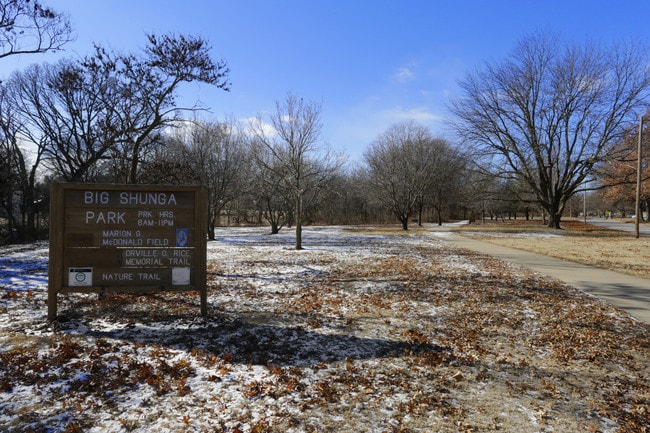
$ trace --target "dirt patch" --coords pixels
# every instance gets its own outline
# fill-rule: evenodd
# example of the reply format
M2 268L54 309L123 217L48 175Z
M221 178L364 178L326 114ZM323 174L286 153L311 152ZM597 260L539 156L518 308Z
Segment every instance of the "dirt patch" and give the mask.
M67 295L61 300L59 321L47 323L44 249L34 246L34 255L24 251L0 255L0 416L0 430L10 432L116 431L318 432L360 431L387 432L642 432L650 429L650 327L634 320L624 312L572 288L486 256L452 248L445 241L415 230L410 233L349 230L342 228L306 228L303 239L305 251L294 251L291 233L269 236L264 229L223 229L209 245L209 318L199 318L199 297L191 294L118 295L99 300L90 295Z

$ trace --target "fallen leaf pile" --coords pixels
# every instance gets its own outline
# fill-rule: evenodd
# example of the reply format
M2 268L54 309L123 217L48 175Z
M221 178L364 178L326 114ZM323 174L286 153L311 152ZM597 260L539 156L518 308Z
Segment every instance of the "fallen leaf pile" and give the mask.
M100 300L93 295L60 295L58 321L47 323L46 246L32 245L32 251L5 249L0 261L0 432L194 432L539 432L650 432L650 327L602 301L540 275L488 257L453 248L433 232L411 234L349 230L343 227L305 228L302 251L291 250L292 234L266 235L263 228L219 229L216 241L208 243L209 316L200 318L199 297L193 293L161 293L147 296L113 295Z

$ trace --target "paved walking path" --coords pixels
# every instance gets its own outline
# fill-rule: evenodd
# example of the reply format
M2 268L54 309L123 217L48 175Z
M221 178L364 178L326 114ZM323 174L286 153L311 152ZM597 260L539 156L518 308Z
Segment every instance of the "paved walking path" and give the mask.
M555 278L581 290L594 295L628 312L636 318L650 324L650 280L596 268L563 260L511 248L500 246L463 236L457 233L448 232L439 234L445 239L456 246L481 253L490 255L503 260L514 263ZM442 232L449 230L442 227Z
M635 224L630 220L626 221L614 219L592 218L594 219L588 219L587 223L610 229L615 230L630 232L635 232ZM650 225L646 224L640 224L639 230L640 236L650 236Z

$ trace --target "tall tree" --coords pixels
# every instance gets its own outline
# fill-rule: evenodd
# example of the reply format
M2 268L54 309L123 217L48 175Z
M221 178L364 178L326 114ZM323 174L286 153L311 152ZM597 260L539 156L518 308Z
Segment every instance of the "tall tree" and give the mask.
M85 181L94 178L98 162L107 157L107 153L119 135L118 129L111 127L115 124L112 111L107 109L106 100L112 86L106 76L102 80L87 76L76 63L64 60L56 64L32 65L23 71L14 72L7 84L11 90L14 104L23 124L26 141L37 147L39 153L58 177L68 181ZM115 101L117 97L113 91L111 100Z
M290 93L283 102L276 101L276 110L270 117L273 132L269 133L260 118L252 125L256 136L255 142L265 149L257 154L268 154L272 157L268 160L257 160L265 169L275 174L280 179L283 188L293 200L293 214L295 225L295 249L302 249L302 237L303 209L307 201L316 197L317 193L340 168L344 162L342 158L333 154L328 146L324 145L321 139L321 114L322 108L320 104L307 102Z
M249 172L247 154L243 132L235 120L231 119L224 122L210 122L198 121L185 128L186 132L182 147L183 157L201 184L208 188L208 233L209 239L214 240L214 231L224 207L243 194L242 179Z
M12 103L9 99L6 86L0 85L0 214L7 222L7 232L2 234L1 242L6 241L13 242L19 240L19 229L21 225L19 221L16 203L20 196L24 197L24 183L27 178L25 171L26 166L24 154L19 145L20 135L19 137L20 126L16 118Z
M47 136L40 127L38 111L44 117L49 113L49 99L37 97L48 90L43 80L39 79L39 74L30 73L40 67L35 65L23 72L14 72L8 81L2 84L0 107L0 122L3 132L3 147L6 151L7 162L11 170L10 175L15 188L10 193L11 200L20 195L21 232L15 240L23 241L37 238L35 220L39 198L37 191L37 175L42 168L42 163L47 157L46 151L49 142ZM38 101L37 106L28 101ZM9 206L13 205L10 201Z
M20 130L25 130L15 116L16 112L11 106L6 88L2 88L0 123L0 141L1 175L0 200L5 216L9 222L9 240L13 242L37 238L34 221L36 197L35 186L36 182L35 173L39 167L41 154L37 153L31 161L25 157L25 153L19 143L22 139ZM38 1L26 0L0 0L0 59L15 55L40 53L59 50L65 44L73 39L70 23L68 17ZM14 205L20 196L20 206ZM17 213L21 216L19 221Z
M618 151L617 158L603 163L598 169L598 183L604 188L601 197L612 205L623 204L626 208L631 204L633 208L636 198L638 151L638 143L639 137L638 127L630 129L624 138L614 145ZM642 133L642 148L641 193L640 198L641 216L650 209L650 166L642 159L647 158L647 150L650 143L650 129L648 125L650 114L646 113L644 117L644 129Z
M182 36L176 38L168 36L160 38L150 35L145 57L115 55L98 47L94 55L79 62L64 60L54 65L34 65L23 72L15 73L11 80L18 109L29 124L30 141L42 147L50 165L58 176L67 181L88 181L112 173L113 180L136 183L138 169L147 149L157 143L160 131L176 121L180 108L174 103L178 86L183 82L202 81L226 90L230 87L227 78L228 70L223 62L211 62L205 40Z
M263 144L253 139L251 147L251 152L252 158L255 162L255 166L252 181L252 186L251 190L256 207L256 209L266 221L270 224L271 230L271 234L275 234L279 233L280 229L291 220L291 216L293 205L291 197L283 187L284 181L283 176L285 171L279 166L283 161L276 160L270 148L267 147Z
M468 159L449 143L445 140L441 139L434 139L431 143L428 149L431 155L431 160L430 177L424 191L423 200L423 204L430 204L433 208L436 214L436 218L438 225L442 225L443 221L443 211L451 205L456 203L452 203L452 196L459 203L463 192L463 182L465 181L467 172L466 168ZM419 219L420 225L422 220L422 216L420 214Z
M468 73L460 83L464 95L452 104L451 109L457 118L456 129L482 159L483 168L506 179L516 179L525 182L539 204L549 215L549 226L558 229L566 202L591 179L596 165L612 157L613 146L628 126L638 120L638 115L644 107L650 80L647 47L633 44L621 44L609 47L594 44L576 45L563 43L553 35L540 33L522 39L508 58L500 62L488 63L481 69Z
M69 20L65 15L49 7L38 1L28 0L0 0L0 59L12 55L41 53L60 49L64 44L72 40L72 32Z
M435 165L437 153L435 149L438 142L431 134L427 128L413 121L408 121L394 124L372 142L364 154L364 158L373 191L379 202L392 211L401 223L403 230L408 230L408 223L409 219L423 202L425 194L435 174Z
M184 35L161 35L150 34L143 56L133 55L115 55L98 46L95 55L84 60L83 66L88 75L94 77L109 77L114 86L106 101L107 108L111 110L111 118L115 120L113 129L120 132L112 148L112 160L121 162L125 170L122 175L125 182L137 183L138 169L146 151L150 146L159 143L158 135L163 129L177 123L180 112L197 111L197 107L182 107L177 105L175 96L181 83L196 82L206 83L226 91L230 90L229 70L224 60L214 61L211 56L209 44L203 38ZM117 101L112 98L113 94L119 97Z

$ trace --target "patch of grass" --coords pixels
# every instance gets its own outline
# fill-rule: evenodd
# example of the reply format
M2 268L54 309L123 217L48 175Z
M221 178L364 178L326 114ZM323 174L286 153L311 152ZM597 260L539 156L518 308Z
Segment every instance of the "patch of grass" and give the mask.
M384 235L389 236L400 235L407 236L405 235L419 234L431 230L431 224L427 224L426 226L419 226L416 224L409 225L408 231L403 230L401 224L387 224L383 225L369 225L347 226L343 228L344 231L361 235Z
M454 228L456 232L498 245L514 248L610 270L650 279L650 238L635 239L631 233L603 228L574 220L568 220L563 223L563 229L559 230L548 228L539 221L496 222L485 224L475 224ZM539 236L546 234L550 236Z

